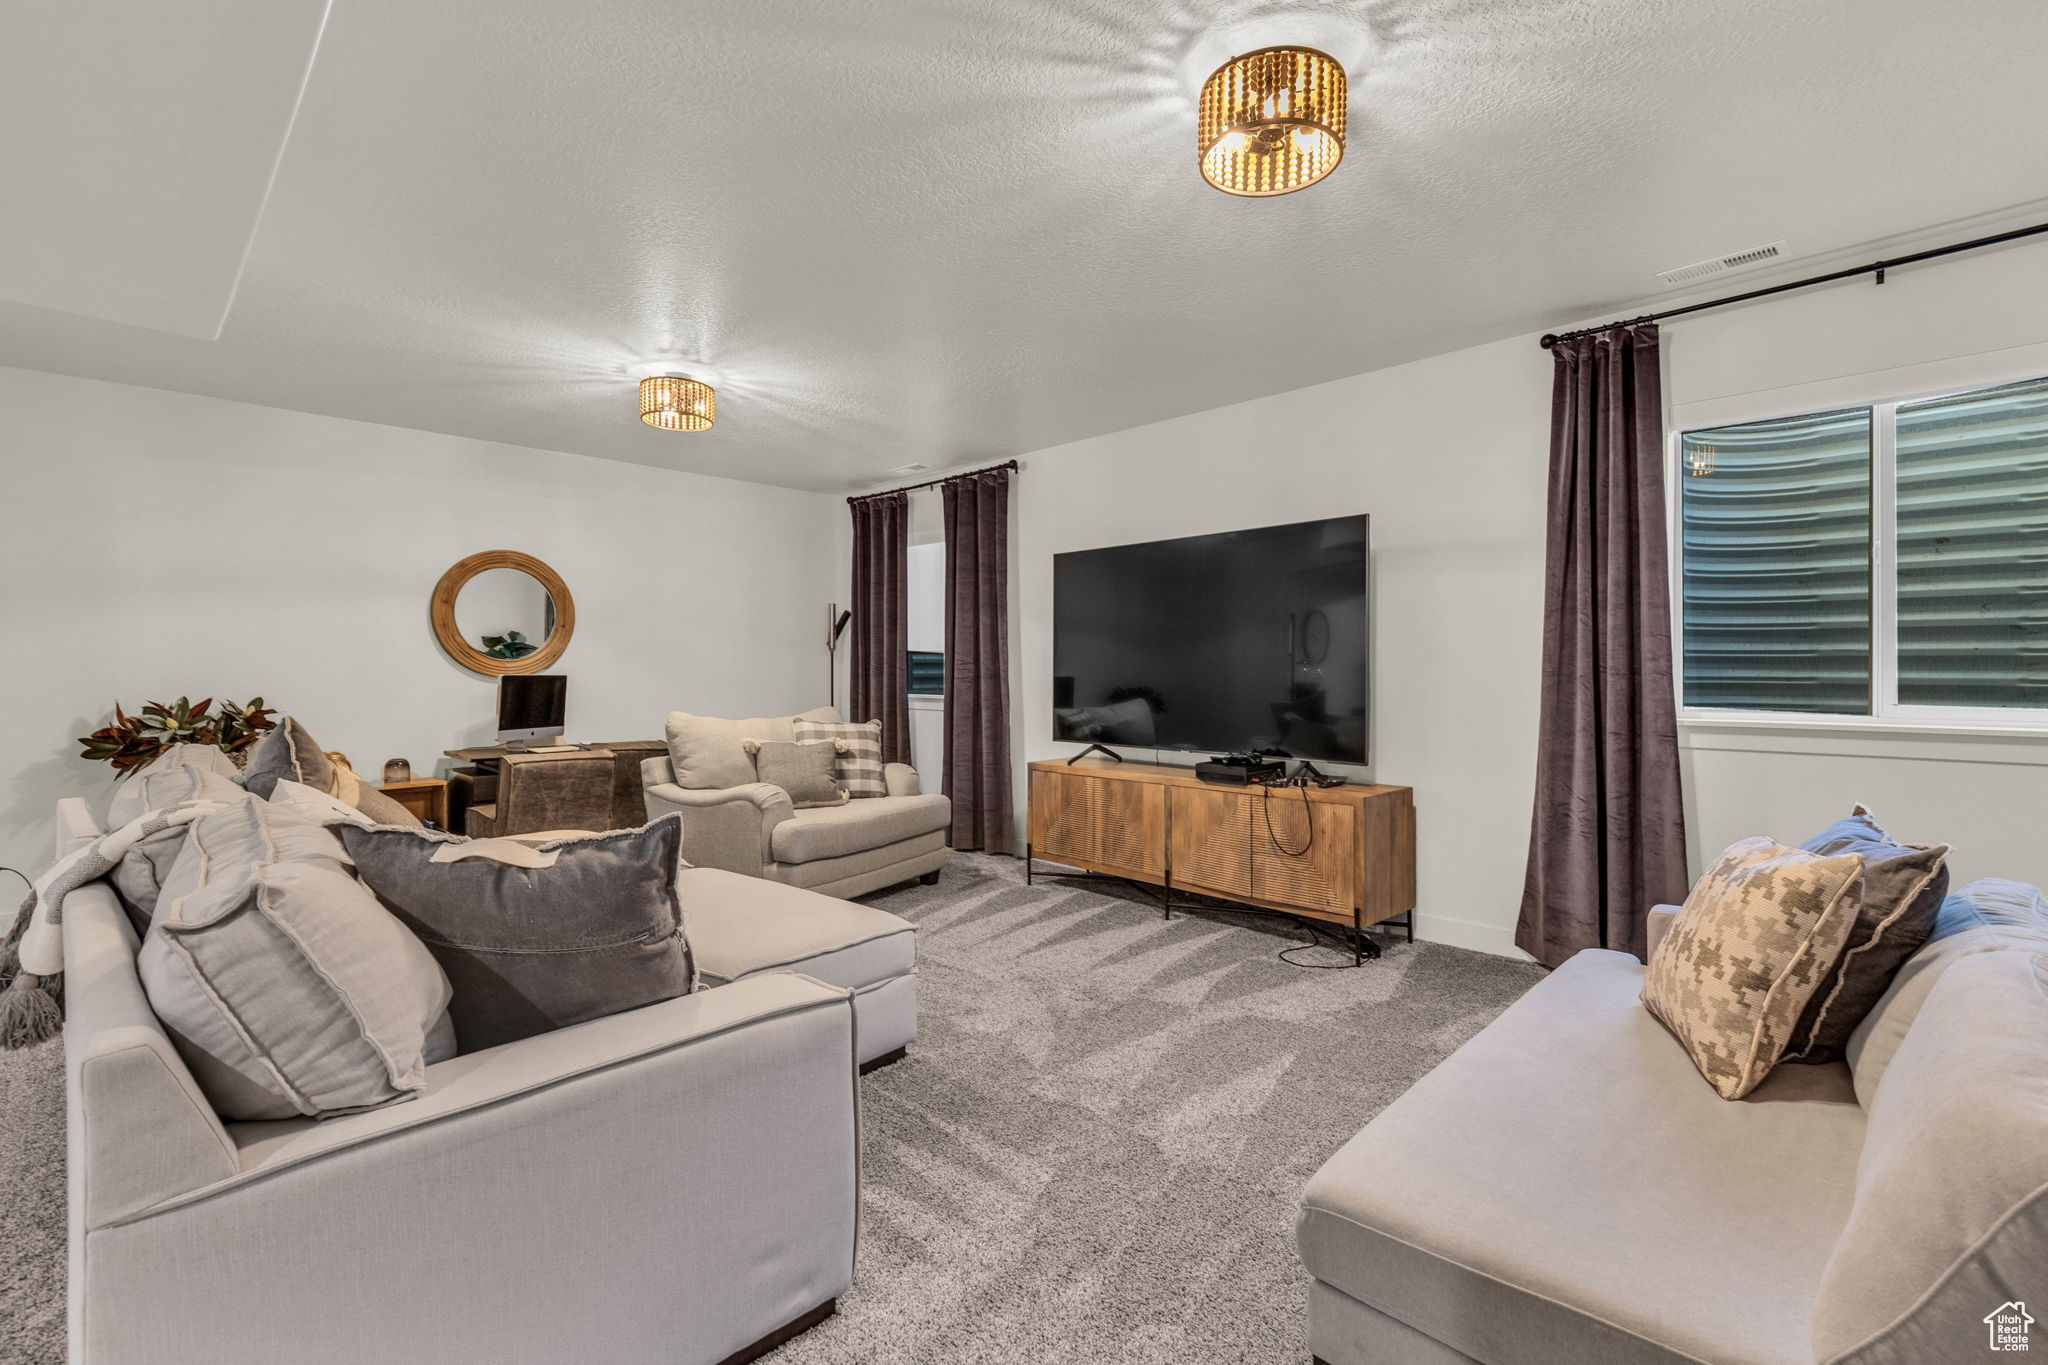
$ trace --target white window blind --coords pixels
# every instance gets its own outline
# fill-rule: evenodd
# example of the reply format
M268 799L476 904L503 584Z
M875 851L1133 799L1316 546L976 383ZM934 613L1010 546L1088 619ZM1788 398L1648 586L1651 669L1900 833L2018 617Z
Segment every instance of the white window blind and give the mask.
M2048 379L1958 394L1687 431L1676 442L1682 697L1687 710L2034 725L2048 723Z

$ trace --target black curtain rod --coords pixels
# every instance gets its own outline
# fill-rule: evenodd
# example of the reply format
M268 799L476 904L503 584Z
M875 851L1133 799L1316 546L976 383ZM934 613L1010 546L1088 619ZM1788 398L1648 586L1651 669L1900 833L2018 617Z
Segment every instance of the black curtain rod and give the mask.
M1877 284L1885 283L1887 269L2048 233L2048 222L2005 232L1751 291L1723 298L1558 334L1545 334L1538 340L1541 348L1550 349L1560 342L1598 333L1617 327L1661 320L1872 273Z
M903 492L913 491L1000 470L1015 470L1019 468L1018 462L1014 459L1004 462L901 487L858 496L850 496L846 499L850 504Z

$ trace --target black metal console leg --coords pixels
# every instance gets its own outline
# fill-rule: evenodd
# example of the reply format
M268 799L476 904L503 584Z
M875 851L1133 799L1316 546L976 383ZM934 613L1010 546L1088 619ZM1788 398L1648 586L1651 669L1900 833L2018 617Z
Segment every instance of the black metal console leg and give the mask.
M1032 885L1033 871L1032 863L1033 859L1031 844L1027 842L1025 855L1026 869L1026 878L1027 886Z

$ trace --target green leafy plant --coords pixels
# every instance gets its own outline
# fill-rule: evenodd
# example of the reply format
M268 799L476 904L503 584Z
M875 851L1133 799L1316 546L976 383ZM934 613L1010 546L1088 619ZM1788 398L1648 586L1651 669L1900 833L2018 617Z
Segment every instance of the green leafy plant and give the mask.
M527 640L521 631L508 630L503 636L481 636L487 656L500 659L515 659L537 651L538 646Z
M261 697L257 697L242 705L226 701L219 702L214 743L230 755L240 755L257 743L263 733L275 728L274 711L265 706Z
M216 714L211 697L195 702L182 696L174 703L148 702L136 716L126 713L117 701L114 723L79 739L86 760L108 762L116 771L125 773L149 764L174 744L210 744L234 756L256 743L262 733L276 727L272 712L259 696L243 705L222 701Z

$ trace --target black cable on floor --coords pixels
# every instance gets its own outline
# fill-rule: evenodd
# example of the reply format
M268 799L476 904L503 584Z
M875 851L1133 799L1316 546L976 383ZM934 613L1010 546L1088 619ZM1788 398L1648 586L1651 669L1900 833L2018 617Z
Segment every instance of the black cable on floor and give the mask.
M1347 941L1325 929L1314 921L1280 911L1216 901L1205 897L1207 904L1175 903L1175 911L1226 914L1286 922L1307 932L1307 940L1276 952L1274 957L1290 966L1302 969L1340 970L1363 966L1366 959L1359 959ZM1343 953L1352 960L1335 963L1315 963L1301 961L1289 955L1315 947L1327 947Z
M1313 920L1281 911L1237 904L1202 895L1199 902L1175 901L1171 909L1183 913L1225 914L1282 921L1307 931L1307 941L1277 951L1274 956L1287 965L1301 969L1338 970L1363 966L1368 959L1361 959L1349 942ZM1157 900L1143 884L1108 875L1089 872L1081 874L1043 874L1048 878L1078 881L1096 880L1139 891L1156 905ZM1324 947L1340 952L1353 959L1336 963L1314 963L1300 961L1288 955L1316 947ZM1125 901L1104 891L1091 893ZM1201 894L1181 891L1182 896Z

